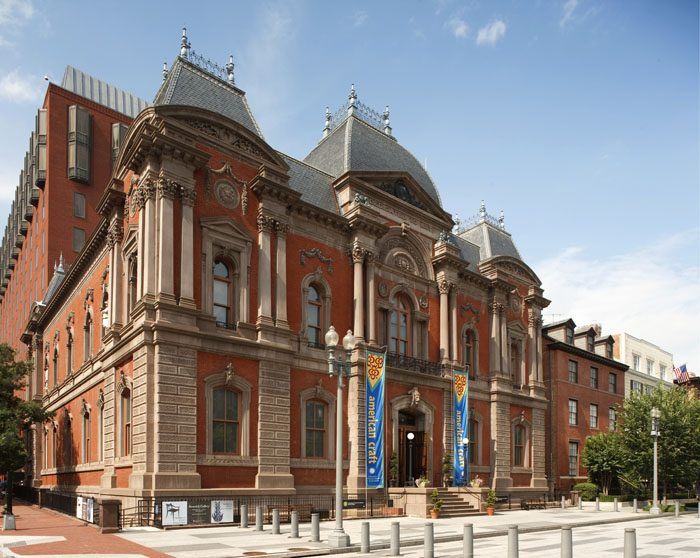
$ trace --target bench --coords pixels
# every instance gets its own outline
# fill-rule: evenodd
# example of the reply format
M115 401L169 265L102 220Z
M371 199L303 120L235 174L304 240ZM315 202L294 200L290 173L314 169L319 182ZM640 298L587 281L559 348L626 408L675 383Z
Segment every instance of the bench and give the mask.
M547 505L544 499L540 498L533 498L529 499L525 499L521 500L521 509L525 510L538 509L546 509Z
M313 511L313 504L294 504L290 505L284 505L280 506L272 505L268 505L266 511L266 523L272 523L272 513L274 509L279 509L280 521L285 523L291 522L291 512L295 511L298 512L298 516L299 522L310 522Z

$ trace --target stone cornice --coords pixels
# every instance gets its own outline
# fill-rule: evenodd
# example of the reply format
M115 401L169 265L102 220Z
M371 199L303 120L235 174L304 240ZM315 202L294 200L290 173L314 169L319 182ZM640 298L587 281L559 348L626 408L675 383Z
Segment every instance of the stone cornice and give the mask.
M532 286L533 285L539 287L542 283L532 269L519 259L508 256L495 256L483 261L479 265L479 271L484 275L490 278L501 278L507 281L514 279Z
M431 260L433 266L436 273L440 271L455 270L460 276L469 270L469 263L462 259L459 249L454 245L447 243L439 243L435 249L435 254Z
M388 232L389 228L383 222L382 216L375 210L368 206L353 202L351 209L344 215L351 231L359 232L363 232L376 239L383 237Z
M119 211L123 210L126 197L124 190L124 185L122 180L113 177L100 199L96 208L97 212L107 217L110 215L115 208Z
M284 173L267 165L261 165L257 175L250 182L250 190L255 193L261 201L267 198L271 198L288 207L294 206L301 198L301 194L289 188L288 183L289 177Z
M317 222L332 229L346 233L351 230L346 219L336 214L320 208L302 200L298 200L296 204L289 209L305 220Z

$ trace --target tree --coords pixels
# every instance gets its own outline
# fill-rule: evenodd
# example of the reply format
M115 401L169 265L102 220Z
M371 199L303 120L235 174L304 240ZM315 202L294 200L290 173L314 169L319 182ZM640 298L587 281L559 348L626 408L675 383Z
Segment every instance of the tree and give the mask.
M651 409L656 406L660 411L660 435L658 439L658 478L665 498L669 490L673 490L680 486L690 487L697 481L700 470L700 400L693 398L690 392L677 386L669 390L658 387L650 394L634 394L624 402L620 413L621 437L624 455L626 474L630 476L645 479L649 483L653 477L653 439L651 435Z
M12 514L12 472L24 466L28 457L21 435L22 431L33 423L45 421L51 414L44 411L39 401L24 401L17 394L26 388L26 378L32 367L30 362L15 362L15 352L9 345L2 343L0 347L0 471L5 472L8 478L7 499L5 510L7 514Z
M608 495L612 483L624 468L624 461L623 450L620 435L616 433L601 433L594 436L590 436L586 440L582 456L582 464L586 467L590 480L596 483L602 488L603 494Z

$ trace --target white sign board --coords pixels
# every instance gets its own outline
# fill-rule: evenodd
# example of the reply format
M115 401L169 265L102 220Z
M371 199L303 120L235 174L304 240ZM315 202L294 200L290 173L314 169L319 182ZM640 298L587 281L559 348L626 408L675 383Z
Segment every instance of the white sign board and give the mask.
M187 501L163 501L161 513L162 515L162 526L183 525L187 525Z
M233 523L233 500L211 500L211 523Z

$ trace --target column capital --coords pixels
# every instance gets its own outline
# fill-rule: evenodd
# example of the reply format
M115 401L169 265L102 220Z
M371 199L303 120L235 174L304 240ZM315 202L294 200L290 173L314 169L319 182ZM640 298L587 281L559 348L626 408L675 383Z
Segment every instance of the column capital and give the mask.
M168 178L161 176L157 182L157 194L159 199L161 198L174 199L175 195L180 189L180 184L177 182Z
M266 232L271 233L276 228L278 221L272 217L263 213L261 208L258 212L257 216L256 221L258 232Z
M195 188L189 188L183 185L180 185L179 190L180 199L182 204L191 207L195 205L196 197L196 192Z
M110 223L108 230L107 237L107 245L110 250L117 244L121 243L123 239L123 226L121 220L117 219L113 219Z
M444 278L440 278L439 280L438 278L438 289L440 294L449 294L450 290L454 287L453 283Z
M351 255L353 263L363 263L364 259L367 254L367 250L362 247L358 244L354 244L351 251Z

